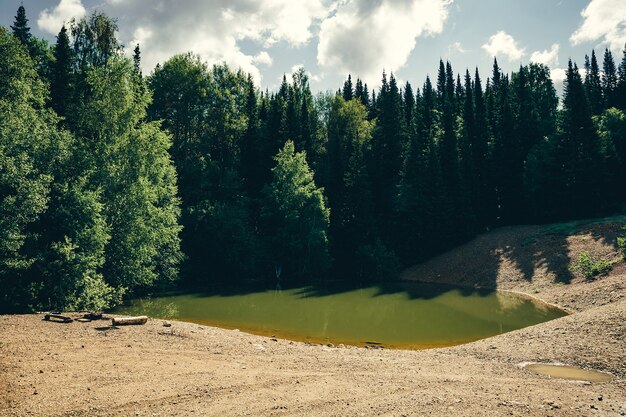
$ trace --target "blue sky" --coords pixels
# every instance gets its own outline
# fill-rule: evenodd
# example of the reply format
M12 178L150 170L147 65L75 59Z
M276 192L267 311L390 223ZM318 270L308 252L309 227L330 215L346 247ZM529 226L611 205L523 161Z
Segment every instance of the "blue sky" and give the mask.
M142 47L144 72L149 73L156 64L177 53L193 51L210 63L222 61L251 73L263 88L275 89L284 73L288 74L302 64L310 74L312 89L316 91L339 88L348 72L363 79L372 87L378 84L383 68L394 73L401 82L408 81L419 87L427 74L436 75L439 59L450 60L456 73L479 66L483 80L489 75L494 54L507 73L530 61L546 63L553 69L553 77L558 85L570 57L582 66L584 55L594 47L599 54L608 46L619 60L626 38L626 0L264 0L23 0L33 33L52 41L63 22L98 9L118 19L121 41L131 48L138 41ZM12 22L20 1L2 0L0 7L1 24L8 27Z

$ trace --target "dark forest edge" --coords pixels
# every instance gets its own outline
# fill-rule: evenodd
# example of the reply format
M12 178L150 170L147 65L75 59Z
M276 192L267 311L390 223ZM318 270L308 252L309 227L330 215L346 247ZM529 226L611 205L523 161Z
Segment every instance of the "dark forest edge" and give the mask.
M61 28L55 46L31 35L23 6L9 30L0 27L0 312L45 309L105 309L120 303L122 299L178 286L193 289L263 280L290 286L335 279L353 282L392 280L401 268L427 259L492 228L507 225L563 221L621 212L626 196L626 53L618 67L606 49L601 71L594 51L585 61L584 77L574 62L569 61L561 107L547 66L532 63L509 75L503 73L495 60L490 78L483 84L478 70L455 75L450 64L441 61L435 85L428 77L422 87L398 86L394 74L384 75L377 91L350 76L338 92L313 95L303 68L275 92L259 91L250 76L221 64L210 67L192 53L174 56L146 76L141 73L139 44L130 60L115 36L117 22L98 12Z

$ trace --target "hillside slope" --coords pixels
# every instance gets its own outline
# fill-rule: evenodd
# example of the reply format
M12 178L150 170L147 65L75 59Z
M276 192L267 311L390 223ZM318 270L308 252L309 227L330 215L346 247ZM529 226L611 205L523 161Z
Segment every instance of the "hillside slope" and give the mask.
M464 245L424 263L408 269L401 274L402 279L428 282L447 283L475 287L492 288L522 292L576 311L617 301L624 297L626 267L617 246L617 239L626 220L624 216L540 226L517 226L501 228L481 235ZM614 269L608 275L589 281L571 269L583 252L588 252L595 261L602 258L614 262Z

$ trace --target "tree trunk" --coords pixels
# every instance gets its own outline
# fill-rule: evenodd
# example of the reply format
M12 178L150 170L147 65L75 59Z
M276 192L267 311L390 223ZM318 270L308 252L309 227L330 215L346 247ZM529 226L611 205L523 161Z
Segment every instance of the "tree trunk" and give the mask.
M112 318L112 326L123 325L142 325L146 323L149 317L145 316L138 316L136 317L116 318Z

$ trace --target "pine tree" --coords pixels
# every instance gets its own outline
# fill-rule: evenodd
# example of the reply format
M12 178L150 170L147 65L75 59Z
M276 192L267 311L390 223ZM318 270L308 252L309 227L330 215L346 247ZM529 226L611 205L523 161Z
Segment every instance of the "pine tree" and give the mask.
M462 192L466 194L464 198L468 201L467 214L467 218L468 226L472 231L475 230L475 218L474 207L479 194L477 169L474 164L475 160L473 153L473 146L475 142L476 130L475 121L474 98L472 88L472 82L469 70L466 70L463 91L463 95L456 95L462 104L462 130L459 136L460 175L462 183Z
M560 150L557 158L561 161L562 177L561 189L563 193L561 202L563 211L571 216L590 215L597 212L602 206L603 199L599 192L600 182L603 176L602 167L599 163L600 159L598 141L587 101L584 92L582 81L577 66L570 60L568 64L563 105L563 117L561 123L559 135Z
M354 96L353 84L352 82L351 75L349 74L347 79L344 83L342 91L342 95L345 101L350 101Z
M603 65L602 86L605 108L615 107L618 103L617 88L618 82L616 66L611 52L608 48L605 51Z
M407 133L406 134L408 138L413 134L413 130L415 126L415 121L416 101L411 84L407 82L403 91L403 103L402 101L404 112L404 124L406 128Z
M65 25L61 29L57 37L57 41L54 50L54 55L55 59L53 67L51 84L50 88L51 98L51 105L58 115L65 116L68 103L72 95L70 90L71 86L72 69L73 65L72 60L72 52L69 39Z
M480 77L478 68L476 68L474 77L473 90L474 116L474 132L472 147L473 165L476 171L476 196L474 200L474 211L477 218L477 223L483 227L492 225L493 219L491 210L494 206L493 188L489 188L493 181L489 177L489 169L488 165L489 151L488 143L489 137L489 131L487 119L487 111Z
M262 165L258 163L262 156L262 148L260 135L259 114L256 91L251 76L249 76L247 82L246 111L247 125L245 134L242 139L241 144L241 166L240 170L243 183L248 195L253 198L258 197L263 186L262 182L263 174L259 169Z
M423 89L421 104L418 119L418 133L415 137L419 140L415 143L414 163L408 165L418 167L417 171L413 170L413 178L417 187L417 191L413 197L418 205L412 217L417 223L414 227L415 237L418 241L429 242L429 246L423 248L416 255L423 257L436 252L448 244L439 235L439 223L447 221L446 217L447 213L442 208L445 203L442 185L442 176L439 157L439 148L437 142L441 134L440 115L437 108L437 93L433 88L430 78L427 76ZM411 244L411 236L406 242Z
M599 68L594 50L593 49L591 59L587 69L587 62L586 66L585 80L584 85L590 107L593 115L597 115L601 113L604 107L603 98L603 90L600 71Z
M141 53L139 44L136 44L136 46L133 51L133 65L135 72L141 76Z
M457 107L457 115L460 116L462 115L464 107L465 95L465 90L463 85L461 81L460 74L457 74L455 90L455 100Z
M453 239L464 234L465 226L463 222L464 211L467 207L464 203L460 185L460 178L457 133L457 107L455 93L455 84L451 66L448 61L445 66L440 61L440 71L438 75L438 109L441 115L441 135L438 141L439 153L439 165L441 170L442 186L445 204L441 209L449 219L442 231L442 240L448 240L451 244Z
M403 141L402 135L403 129L402 98L395 78L392 73L388 82L385 74L383 73L382 83L376 104L378 122L375 128L372 147L373 155L371 162L371 168L373 184L373 192L379 218L379 223L381 230L390 231L389 223L391 219L395 189L398 183L402 163Z
M30 32L30 28L28 25L28 20L26 17L25 7L21 4L17 11L17 15L15 16L15 20L11 28L15 37L24 45L30 50L31 45L32 35Z
M618 71L617 100L616 104L619 109L626 111L626 44L625 44L623 52L622 60L619 66Z
M367 84L363 84L361 80L357 78L354 95L355 95L355 97L359 98L361 102L366 108L366 109L370 106L369 93L367 88Z

